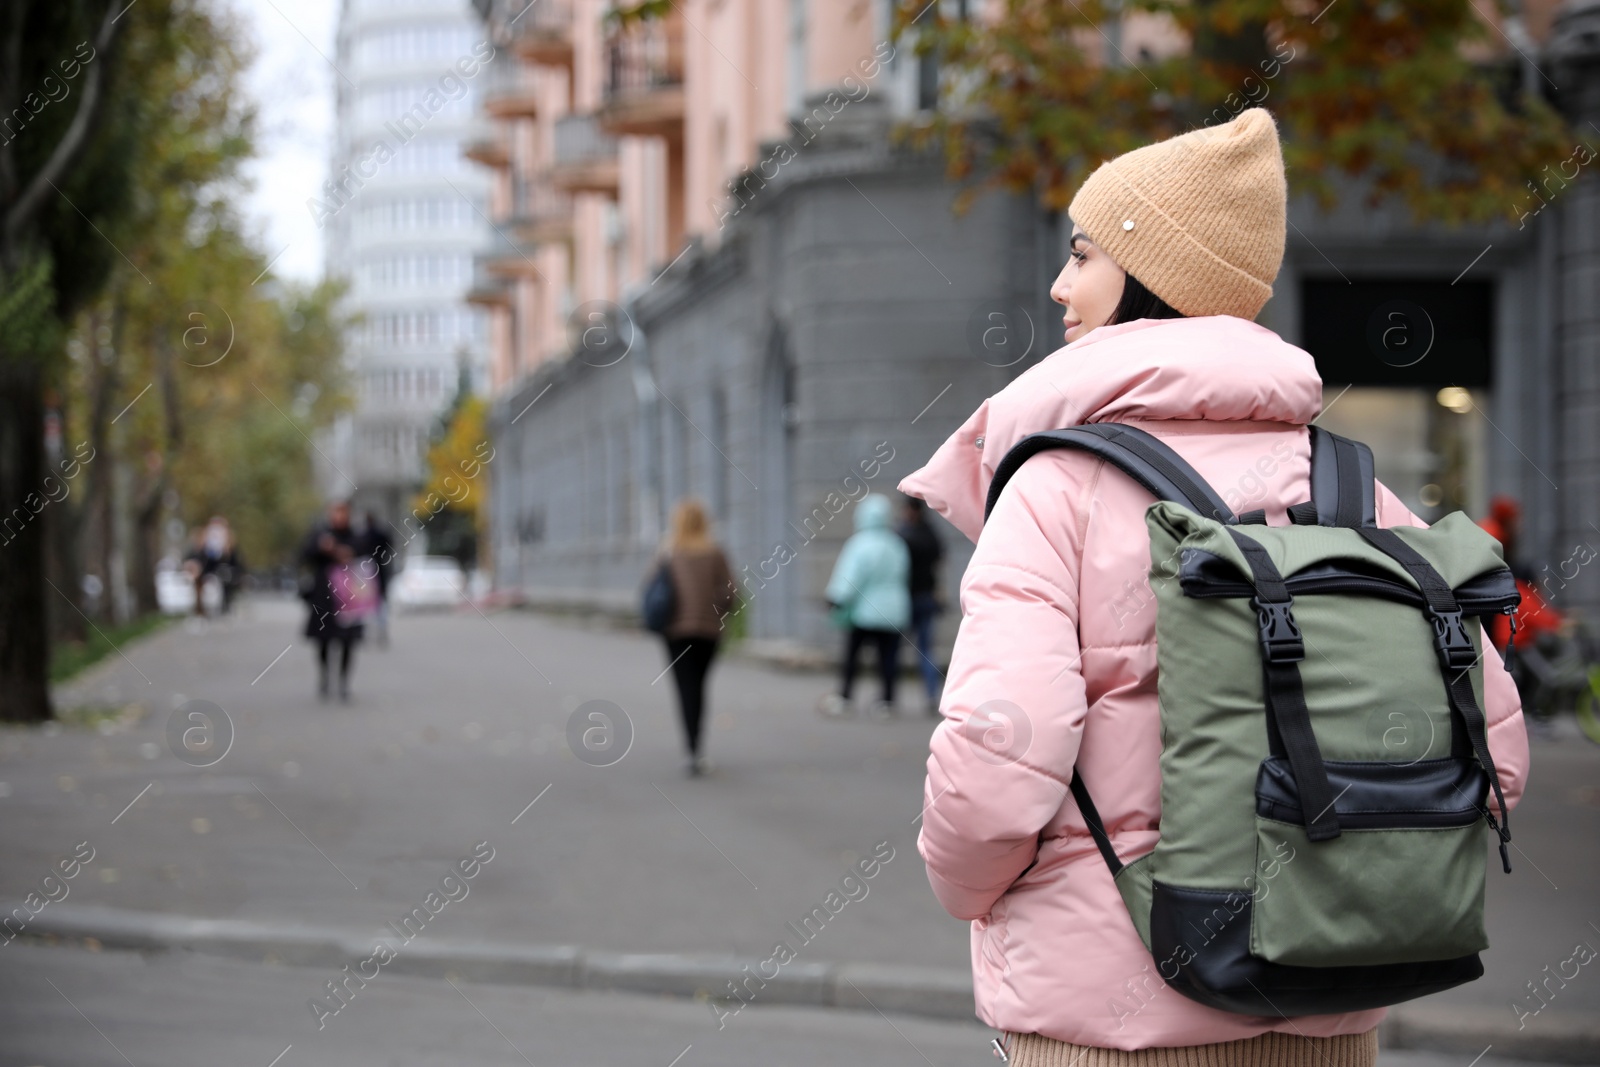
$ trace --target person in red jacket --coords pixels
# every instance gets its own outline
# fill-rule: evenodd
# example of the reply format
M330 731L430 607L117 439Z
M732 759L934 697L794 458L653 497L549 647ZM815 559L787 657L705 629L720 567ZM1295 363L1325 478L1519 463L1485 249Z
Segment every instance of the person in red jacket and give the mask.
M1512 641L1512 617L1515 619L1515 648L1520 651L1532 646L1543 634L1561 633L1566 622L1563 614L1552 606L1526 576L1518 550L1521 510L1515 499L1500 494L1491 500L1489 517L1479 522L1480 527L1495 536L1503 546L1505 559L1516 577L1517 588L1522 600L1514 616L1497 615L1491 618L1487 627L1490 639L1495 648L1503 652Z

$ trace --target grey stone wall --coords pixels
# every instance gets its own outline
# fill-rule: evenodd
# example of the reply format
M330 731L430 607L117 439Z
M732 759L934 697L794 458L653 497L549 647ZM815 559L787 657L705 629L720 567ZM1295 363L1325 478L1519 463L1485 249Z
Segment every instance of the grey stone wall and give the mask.
M1590 620L1600 620L1600 431L1600 176L1600 158L1588 163L1552 206L1558 212L1547 233L1551 285L1547 296L1555 319L1550 338L1553 393L1548 406L1528 413L1533 419L1546 415L1555 439L1551 470L1554 485L1547 513L1540 586L1559 608L1579 608ZM1590 148L1600 148L1600 5L1592 1L1565 3L1547 48L1553 79L1561 88L1558 102Z
M816 649L834 645L821 594L840 546L853 527L851 504L867 491L892 492L982 400L1055 346L1058 316L1045 309L1060 240L1056 224L1023 199L989 195L958 217L940 160L890 149L888 114L863 101L802 150L762 187L746 190L715 251L694 250L630 301L627 312L638 333L625 359L607 367L576 359L542 373L496 406L494 541L497 582L538 599L630 607L674 500L691 493L711 504L748 602L748 633L758 641ZM971 545L942 520L935 520L950 553L942 575L951 609ZM942 629L948 646L957 615L952 611Z

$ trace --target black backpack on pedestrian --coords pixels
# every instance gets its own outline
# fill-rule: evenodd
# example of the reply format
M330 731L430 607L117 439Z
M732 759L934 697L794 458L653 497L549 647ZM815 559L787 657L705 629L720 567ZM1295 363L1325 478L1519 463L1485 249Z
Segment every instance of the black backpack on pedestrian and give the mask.
M643 590L641 601L641 614L644 625L650 631L663 635L671 624L675 614L677 597L671 570L670 558L663 557Z

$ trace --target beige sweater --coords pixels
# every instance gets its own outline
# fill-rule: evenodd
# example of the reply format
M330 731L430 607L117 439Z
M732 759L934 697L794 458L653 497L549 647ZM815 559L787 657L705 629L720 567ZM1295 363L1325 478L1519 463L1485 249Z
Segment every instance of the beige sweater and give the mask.
M676 600L673 620L665 632L668 638L704 637L717 638L723 635L722 618L733 605L735 588L729 564L721 549L712 544L704 548L672 552L669 556Z
M1217 1044L1171 1048L1148 1048L1133 1052L1073 1045L1034 1034L1010 1035L1009 1056L1011 1067L1375 1067L1378 1049L1376 1028L1363 1033L1330 1037L1307 1037L1270 1031L1252 1038Z

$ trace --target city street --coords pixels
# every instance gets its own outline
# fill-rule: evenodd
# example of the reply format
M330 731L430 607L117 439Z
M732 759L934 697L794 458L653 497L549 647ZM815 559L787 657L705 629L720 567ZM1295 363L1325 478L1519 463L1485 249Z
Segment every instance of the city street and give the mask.
M66 857L78 863L23 934L62 934L56 945L27 936L0 948L0 1052L17 1064L125 1062L208 1063L296 1063L520 1062L633 1064L706 1063L987 1063L987 1030L966 1021L967 926L944 915L928 888L915 845L928 720L918 708L893 721L826 721L810 710L829 679L729 657L713 673L709 777L684 776L662 652L653 638L579 618L481 611L399 617L391 648L361 647L351 704L318 702L296 602L256 599L222 622L177 624L105 661L57 694L59 707L144 705L135 726L0 731L0 899L19 906ZM1515 874L1489 873L1491 949L1485 980L1397 1011L1399 1042L1436 1051L1385 1054L1385 1064L1466 1064L1485 1049L1529 1059L1544 1039L1570 1063L1600 1016L1600 980L1590 966L1535 1001L1527 983L1547 980L1581 944L1600 945L1599 870L1591 844L1600 832L1600 748L1564 736L1536 741L1532 792L1513 817ZM350 968L437 890L447 897L394 962L336 1011L307 1006ZM738 1015L719 1016L705 1000L782 942L796 946L796 959ZM235 731L225 755L209 767L182 746L197 700L215 703ZM613 729L614 747L582 762L568 743L568 718L588 701L612 701L608 724L580 715L580 729ZM791 930L865 861L874 872L828 922L802 941Z
M440 1064L612 1067L969 1067L992 1063L990 1020L1057 1039L1027 1065L1342 1056L1307 1033L1373 1027L1382 1067L1600 1067L1600 743L1600 440L1600 0L1488 4L1039 3L594 0L15 0L0 25L0 1063L0 1067L407 1067ZM1478 711L1504 712L1467 632L1484 617L1488 648L1520 648L1531 745L1485 753ZM1494 764L1526 789L1504 826L1472 805ZM1287 1016L1359 1008L1473 973L1482 978L1369 1015ZM948 729L925 694L936 659L951 663ZM880 701L900 635L931 653L900 647L899 708ZM1147 540L1183 579L1157 590Z

